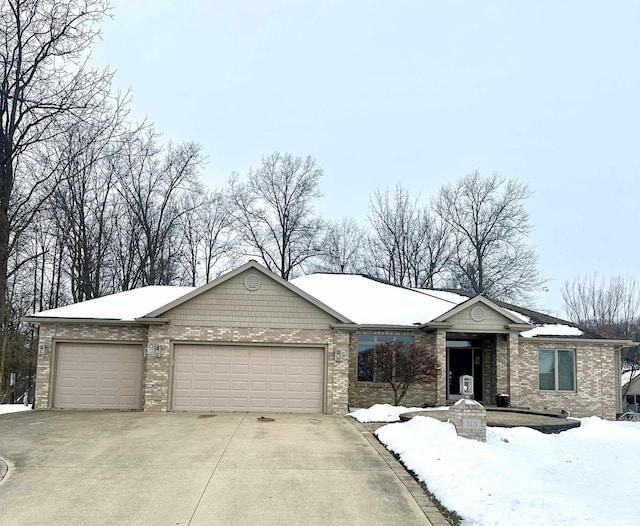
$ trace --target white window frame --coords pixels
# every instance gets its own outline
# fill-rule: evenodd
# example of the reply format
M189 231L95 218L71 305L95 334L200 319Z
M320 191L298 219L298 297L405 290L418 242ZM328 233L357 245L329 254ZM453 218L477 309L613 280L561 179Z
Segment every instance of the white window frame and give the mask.
M577 388L577 376L576 349L556 349L542 348L538 350L538 388L540 391L551 392L568 392L566 393L576 392ZM558 353L561 352L567 352L571 353L572 359L572 376L573 384L571 389L559 389L559 382L560 377L559 370L559 364ZM553 352L554 386L552 389L542 387L541 375L542 373L540 368L541 352Z

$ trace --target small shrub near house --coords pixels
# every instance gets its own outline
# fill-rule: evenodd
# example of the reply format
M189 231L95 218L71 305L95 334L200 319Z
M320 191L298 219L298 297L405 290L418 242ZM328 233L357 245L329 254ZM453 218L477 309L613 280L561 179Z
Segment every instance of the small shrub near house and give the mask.
M398 406L411 385L421 383L428 383L436 379L439 368L435 352L420 344L397 341L391 341L377 344L369 350L365 360L365 366L368 376L372 378L374 382L388 383L392 388L394 395L394 405Z

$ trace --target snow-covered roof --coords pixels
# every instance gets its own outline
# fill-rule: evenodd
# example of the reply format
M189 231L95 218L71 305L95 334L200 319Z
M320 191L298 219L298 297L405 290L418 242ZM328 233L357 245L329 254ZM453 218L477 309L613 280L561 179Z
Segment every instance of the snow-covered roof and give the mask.
M128 321L139 318L192 291L195 287L159 286L147 286L86 301L40 312L33 316L40 318L102 319L107 320L119 320Z
M450 291L434 289L426 289L414 288L414 290L423 294L444 300L449 302L455 305L461 304L469 299L469 297Z
M521 319L524 323L534 324L530 317L524 314L511 309L504 309L508 312L517 318Z
M521 332L520 335L527 338L542 336L552 336L575 337L583 336L583 331L576 327L564 324L543 324L527 331Z
M361 275L317 273L292 280L293 284L357 323L365 325L419 325L431 322L473 298L474 294L458 293L452 290L412 289L400 287L386 283ZM519 312L516 306L495 302L497 306L503 308L507 313L523 323L535 325L533 329L522 332L521 336L529 338L540 337L587 337L581 329L561 320L525 309Z
M413 325L426 323L447 312L469 298L455 299L426 294L421 291L391 285L360 275L318 273L294 279L291 283L358 324L369 325Z
M457 293L452 290L413 289L396 286L362 275L318 273L294 279L290 283L311 301L315 301L335 314L340 320L361 325L417 326L444 319L448 313L464 308L463 303L478 301L480 297L465 292ZM34 314L31 320L54 319L85 319L131 321L149 315L153 317L181 301L188 301L193 294L204 291L245 268L257 268L255 262L251 262L202 287L148 286ZM522 337L592 337L590 334L561 320L525 309L518 313L519 307L494 301L501 313L536 327L521 333Z

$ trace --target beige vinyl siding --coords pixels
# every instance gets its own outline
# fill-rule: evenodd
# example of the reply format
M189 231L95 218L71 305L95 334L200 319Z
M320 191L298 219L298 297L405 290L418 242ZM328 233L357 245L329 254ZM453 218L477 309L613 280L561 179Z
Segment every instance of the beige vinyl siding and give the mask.
M177 325L209 327L225 327L285 329L326 329L337 320L308 301L289 290L267 276L261 275L261 287L255 291L248 291L244 284L245 277L252 271L247 271L207 291L172 309L163 315Z
M462 332L466 331L473 332L477 331L488 332L505 332L505 325L513 323L513 322L494 310L486 306L480 304L476 304L450 317L446 321L453 324L456 332ZM478 322L474 321L471 316L471 309L481 305L485 313L485 320ZM449 329L451 332L453 329Z

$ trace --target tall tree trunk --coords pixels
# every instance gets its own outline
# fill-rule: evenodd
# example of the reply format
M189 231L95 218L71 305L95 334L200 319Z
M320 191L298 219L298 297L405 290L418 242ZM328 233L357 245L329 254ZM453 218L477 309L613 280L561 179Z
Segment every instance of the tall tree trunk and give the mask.
M9 205L13 184L13 170L11 156L11 148L8 138L2 137L0 148L0 268L0 380L0 394L5 392L7 385L5 366L7 362L8 344L8 323L9 315L7 307L9 246L10 240Z

